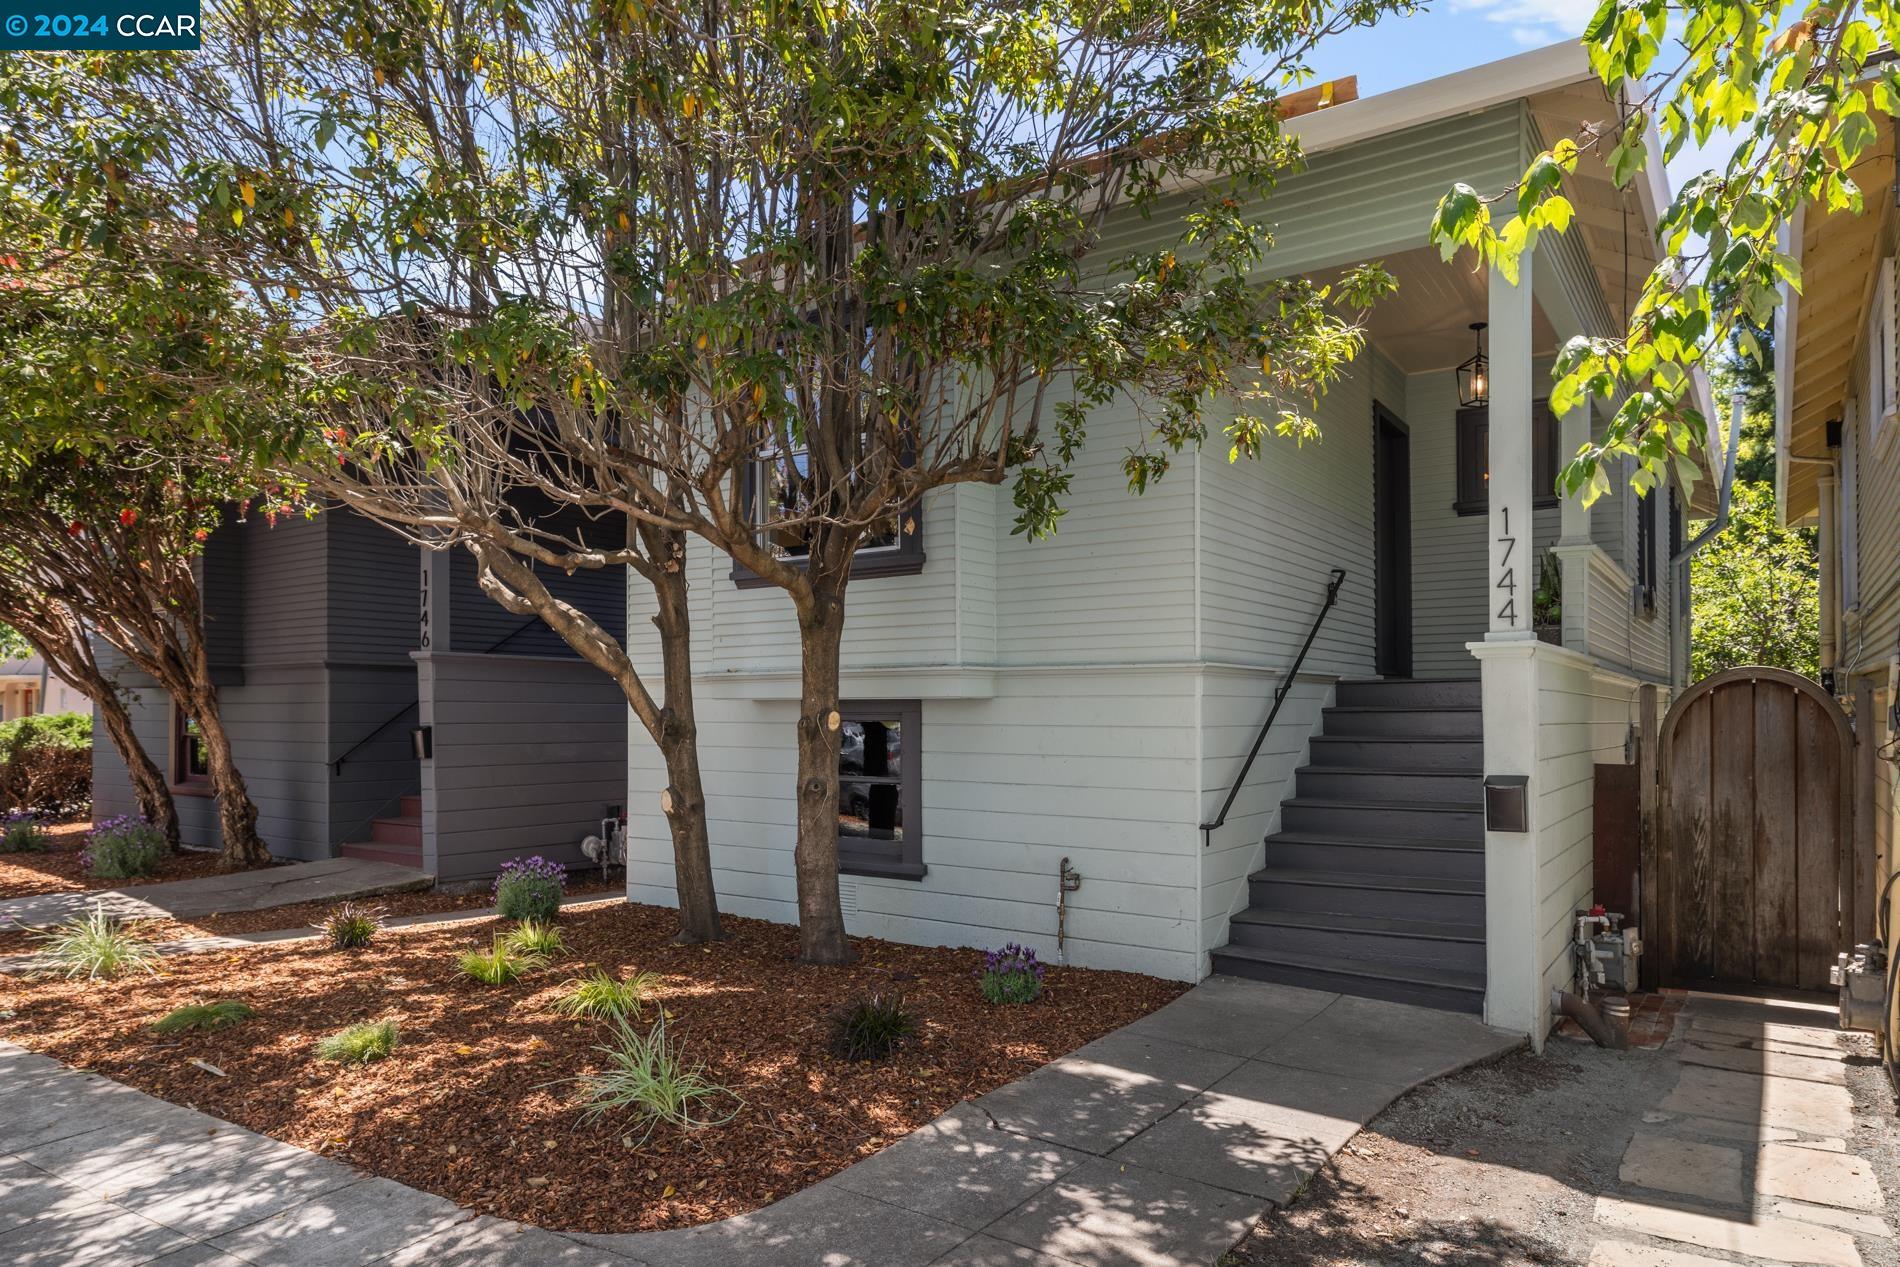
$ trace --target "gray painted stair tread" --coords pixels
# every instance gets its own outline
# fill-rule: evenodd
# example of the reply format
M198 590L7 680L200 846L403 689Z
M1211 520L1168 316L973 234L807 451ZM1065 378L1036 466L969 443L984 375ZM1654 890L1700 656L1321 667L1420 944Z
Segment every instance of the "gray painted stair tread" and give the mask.
M1367 798L1344 799L1294 796L1282 801L1283 806L1322 809L1341 809L1403 811L1415 811L1423 813L1470 813L1481 810L1483 806L1482 797L1467 801L1450 801L1382 800Z
M1270 965L1280 965L1347 976L1417 985L1482 992L1485 987L1485 973L1413 962L1344 959L1329 955L1310 955L1291 951L1271 950L1231 943L1216 950L1212 954Z
M1350 832L1336 833L1307 830L1287 830L1266 837L1265 844L1307 844L1329 846L1402 850L1449 851L1483 854L1483 842L1456 838L1392 837L1369 833Z
M1477 925L1396 919L1387 917L1333 913L1278 911L1249 908L1232 916L1230 922L1327 929L1377 935L1386 935L1449 941L1482 942L1484 937L1483 925Z
M1277 883L1395 890L1425 894L1437 893L1482 896L1484 890L1483 881L1431 876L1412 876L1358 872L1335 872L1267 867L1252 874L1249 879Z
M1335 775L1349 775L1375 777L1395 777L1445 778L1463 780L1482 779L1482 772L1477 770L1469 771L1442 768L1387 766L1358 766L1314 763L1299 768L1301 772Z
M1325 713L1351 713L1355 714L1378 713L1482 713L1482 705L1452 704L1382 704L1378 705L1332 705L1325 709Z

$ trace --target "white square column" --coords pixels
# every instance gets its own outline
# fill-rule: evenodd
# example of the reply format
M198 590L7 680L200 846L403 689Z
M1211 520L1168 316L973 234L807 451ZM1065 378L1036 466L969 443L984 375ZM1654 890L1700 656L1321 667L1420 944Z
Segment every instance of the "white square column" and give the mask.
M1529 777L1526 795L1531 831L1485 831L1486 1020L1490 1025L1527 1034L1540 1047L1549 1021L1539 960L1537 834L1538 679L1532 597L1536 584L1536 560L1533 552L1532 329L1532 258L1528 252L1521 258L1518 284L1512 285L1494 268L1489 276L1490 392L1489 396L1487 630L1484 640L1469 647L1479 662L1482 694L1484 775Z
M1488 289L1490 352L1490 387L1488 405L1488 641L1535 637L1531 608L1538 564L1533 552L1532 330L1533 326L1532 253L1521 256L1519 282L1512 286L1495 267L1490 271Z

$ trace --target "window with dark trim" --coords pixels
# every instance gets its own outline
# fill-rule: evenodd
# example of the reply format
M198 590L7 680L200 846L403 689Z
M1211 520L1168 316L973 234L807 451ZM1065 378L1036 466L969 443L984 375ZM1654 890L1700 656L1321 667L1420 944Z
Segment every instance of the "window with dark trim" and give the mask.
M921 704L916 701L869 701L840 705L841 718L838 821L840 871L847 874L921 880L926 871L922 858L921 807Z
M1488 508L1489 455L1488 446L1488 407L1478 406L1459 410L1456 416L1456 498L1453 509L1461 516L1484 514ZM1556 418L1551 414L1546 399L1533 402L1531 418L1533 441L1533 505L1540 508L1556 505L1557 457L1560 445Z
M1639 603L1642 613L1653 616L1655 609L1658 564L1655 501L1650 493L1639 493L1635 499L1636 524L1636 577Z
M924 565L921 505L914 505L863 535L852 564L852 578L916 574ZM805 450L795 450L787 457L767 456L750 466L745 473L745 500L753 522L767 525L774 519L794 516L797 512L796 493L788 474L805 471ZM807 535L800 527L762 528L762 542L779 558L798 563L810 553ZM735 561L730 577L739 588L752 588L770 584L755 572Z
M209 778L208 757L198 722L192 719L184 708L174 703L172 711L173 715L172 761L174 782L179 785L207 782Z

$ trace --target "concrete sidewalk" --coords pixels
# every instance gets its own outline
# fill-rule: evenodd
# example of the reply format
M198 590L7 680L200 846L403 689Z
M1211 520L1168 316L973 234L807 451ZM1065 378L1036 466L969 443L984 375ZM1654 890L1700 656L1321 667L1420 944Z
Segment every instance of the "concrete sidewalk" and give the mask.
M0 1043L0 1260L22 1267L66 1265L426 1264L430 1267L534 1267L539 1264L759 1267L988 1267L1101 1267L1212 1264L1271 1203L1285 1201L1375 1113L1418 1082L1509 1050L1520 1042L1461 1015L1215 977L1155 1013L980 1099L963 1104L883 1152L759 1212L688 1230L616 1235L562 1234L471 1214L455 1204Z
M429 873L391 863L349 858L338 858L115 889L43 894L0 900L0 930L52 927L88 913L95 902L110 916L124 920L165 918L187 920L214 914L248 912L313 901L336 902L428 888L435 880Z

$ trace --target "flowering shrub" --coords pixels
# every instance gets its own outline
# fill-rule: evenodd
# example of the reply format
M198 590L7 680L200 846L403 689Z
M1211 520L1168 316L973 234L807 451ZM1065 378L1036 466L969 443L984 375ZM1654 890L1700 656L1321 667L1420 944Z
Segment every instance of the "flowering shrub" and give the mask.
M95 878L118 880L144 876L153 873L168 851L167 839L160 830L142 818L125 814L104 820L96 825L89 837L87 848L80 853L79 861Z
M42 850L45 846L45 832L37 817L29 811L12 811L0 820L0 853L16 853Z
M495 903L499 914L508 919L548 922L557 917L565 886L566 871L563 865L537 855L524 859L516 859L503 864L494 886Z
M987 952L984 966L975 972L984 998L992 1004L1033 1002L1042 993L1045 968L1039 961L1034 950L1011 942L1000 949Z

